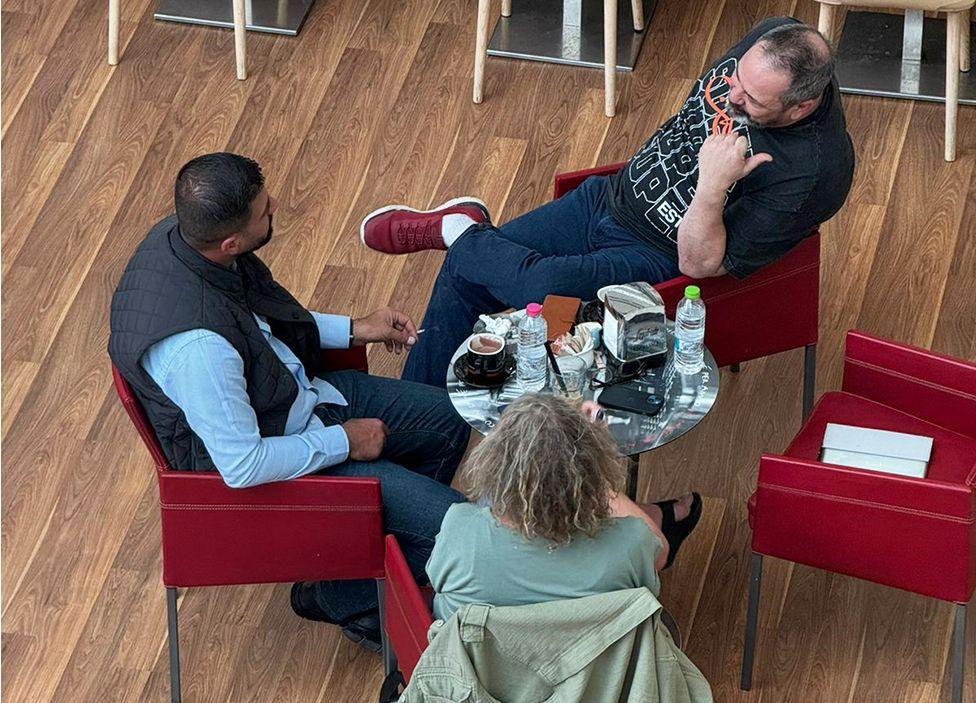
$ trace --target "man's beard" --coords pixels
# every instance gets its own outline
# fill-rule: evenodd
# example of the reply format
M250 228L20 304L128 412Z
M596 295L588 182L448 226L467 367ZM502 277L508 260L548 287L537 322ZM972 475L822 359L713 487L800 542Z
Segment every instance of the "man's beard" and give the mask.
M261 240L247 252L253 252L261 248L270 242L272 238L273 232L273 216L269 214L269 224L267 233L265 237Z
M738 107L733 103L729 102L728 104L727 111L733 121L737 124L749 127L761 127L764 126L755 121L742 109Z

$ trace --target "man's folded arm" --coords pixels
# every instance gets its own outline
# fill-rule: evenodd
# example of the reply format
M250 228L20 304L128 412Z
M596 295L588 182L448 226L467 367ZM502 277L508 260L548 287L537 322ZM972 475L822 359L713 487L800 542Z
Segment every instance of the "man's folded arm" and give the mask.
M725 200L725 192L700 188L695 194L689 207L678 228L677 235L678 262L680 273L693 278L705 278L724 274L725 270L722 265L726 247L726 232L723 220L723 211Z
M341 425L325 427L319 418L313 414L304 430L296 434L277 437L262 437L247 393L242 359L232 345L218 334L205 330L191 330L163 340L152 347L143 357L142 365L168 398L183 410L190 427L203 443L227 485L235 489L299 477L346 460L349 450L348 439Z

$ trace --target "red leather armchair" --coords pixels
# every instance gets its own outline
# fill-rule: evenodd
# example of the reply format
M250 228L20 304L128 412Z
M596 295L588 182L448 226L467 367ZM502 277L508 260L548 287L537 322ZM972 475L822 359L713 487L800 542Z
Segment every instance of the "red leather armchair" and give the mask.
M159 488L162 529L163 582L167 592L171 694L173 703L181 700L177 600L177 588L186 587L345 579L376 578L383 617L383 540L382 505L379 480L312 476L242 489L228 488L218 473L175 471L170 467L144 411L125 379L113 366L115 388L126 411L140 435L155 463ZM323 352L323 367L366 369L365 348Z
M815 233L796 246L782 258L741 280L728 275L703 279L693 279L683 276L654 285L664 300L668 315L673 318L676 306L683 297L685 286L693 284L700 287L708 315L705 334L705 343L719 366L730 366L736 372L740 363L801 347L805 348L802 404L803 417L807 416L812 406L814 394L819 315L819 281L820 259L819 233ZM591 176L612 175L626 164L619 163L585 170L555 175L554 198L561 197Z
M952 702L962 701L965 607L976 589L976 365L851 330L847 336L842 391L826 393L783 455L762 455L757 489L750 501L750 523L753 529L751 573L741 688L748 690L751 684L763 555L772 556L957 603L952 660ZM921 479L820 463L818 456L827 422L833 422L924 435L934 439L927 475Z

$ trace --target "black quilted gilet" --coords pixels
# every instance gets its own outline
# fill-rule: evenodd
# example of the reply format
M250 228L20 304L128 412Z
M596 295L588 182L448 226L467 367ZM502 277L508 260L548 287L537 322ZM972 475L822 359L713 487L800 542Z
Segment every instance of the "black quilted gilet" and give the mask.
M215 470L214 464L202 442L188 426L184 413L166 396L138 362L152 344L172 335L199 327L215 332L232 344L243 360L247 391L263 437L283 435L287 417L298 391L294 378L263 337L252 313L265 316L275 337L285 343L301 361L310 378L318 371L319 345L318 329L310 313L274 280L268 268L252 252L236 259L236 270L211 262L186 244L179 233L175 214L156 224L133 254L112 297L108 355L141 400L172 468L183 470Z

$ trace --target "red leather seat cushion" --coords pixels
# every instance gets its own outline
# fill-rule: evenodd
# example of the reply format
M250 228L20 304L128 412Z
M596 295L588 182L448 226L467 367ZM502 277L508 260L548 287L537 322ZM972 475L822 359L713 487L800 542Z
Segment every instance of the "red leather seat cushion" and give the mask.
M943 428L889 407L846 392L831 392L823 395L800 432L793 440L786 452L787 456L817 461L827 422L915 434L934 438L933 447L926 478L964 486L976 486L976 440Z

